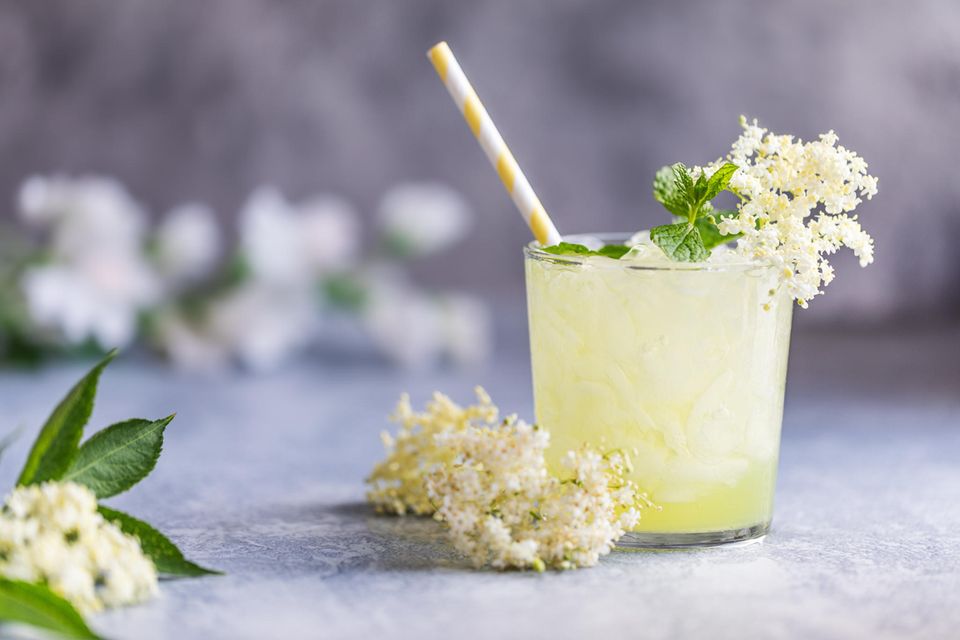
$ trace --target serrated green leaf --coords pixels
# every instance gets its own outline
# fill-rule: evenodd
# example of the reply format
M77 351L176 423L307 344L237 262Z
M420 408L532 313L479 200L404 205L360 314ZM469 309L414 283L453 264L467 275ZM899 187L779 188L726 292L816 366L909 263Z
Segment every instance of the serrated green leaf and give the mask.
M629 251L630 247L623 245L605 245L597 250L591 250L585 245L574 243L561 242L556 245L543 248L543 251L556 255L604 256L614 259L618 259Z
M695 226L684 222L675 224L658 226L651 229L651 240L663 250L665 254L673 260L683 262L700 262L709 257L709 252L705 247L698 231Z
M88 627L83 618L70 603L43 585L0 578L0 624L10 622L25 624L54 632L62 636L73 638L98 639L97 635Z
M149 524L122 512L100 505L99 511L105 519L114 523L125 533L135 536L139 539L142 551L153 561L159 573L168 575L177 576L193 577L205 575L220 575L221 572L202 567L186 559L173 542Z
M704 172L701 172L693 187L693 192L694 202L701 203L710 199L704 196L706 196L708 185L708 181Z
M631 247L624 245L606 245L593 253L615 259L619 259L628 252L630 251Z
M47 420L33 445L17 482L18 485L27 485L60 478L70 465L77 453L77 448L85 426L92 412L98 381L103 370L116 355L116 351L111 351L76 384L54 410Z
M710 178L707 182L702 200L707 201L711 200L721 192L726 189L732 176L738 169L738 165L728 162L721 166Z
M672 166L663 166L656 172L653 183L653 193L654 197L658 202L663 203L672 198L676 192L676 181Z
M582 244L563 242L558 243L558 244L542 248L543 251L556 255L588 255L592 252L589 248Z
M676 191L681 194L683 194L688 201L692 201L694 194L694 181L687 168L684 164L679 162L672 165L672 169L675 177Z
M154 468L162 450L164 429L175 416L171 416L155 421L134 419L115 424L95 434L80 447L77 455L61 479L82 484L90 488L101 499L118 494L129 489L149 474Z
M704 247L709 251L718 246L737 239L743 234L723 235L719 230L716 223L709 217L700 217L695 222L696 229L700 235Z

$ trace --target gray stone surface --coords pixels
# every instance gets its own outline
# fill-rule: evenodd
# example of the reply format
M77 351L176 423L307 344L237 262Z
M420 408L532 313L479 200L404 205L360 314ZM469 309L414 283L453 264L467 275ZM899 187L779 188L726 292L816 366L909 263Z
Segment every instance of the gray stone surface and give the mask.
M407 374L361 364L303 364L271 377L188 378L136 361L121 361L105 373L94 426L135 415L154 417L177 409L157 471L139 487L109 502L151 521L179 542L191 558L226 571L227 576L163 582L161 597L148 604L93 617L94 627L111 638L524 638L677 637L724 638L956 638L960 615L960 371L954 361L960 332L954 330L916 335L798 335L794 349L773 533L760 545L687 552L614 552L591 570L549 574L474 572L450 550L438 525L429 520L377 518L362 504L362 477L381 453L377 435L400 390L409 389L418 402L436 387L464 399L475 382L485 384L502 405L530 415L528 368L521 358L503 355L493 367L468 372ZM47 408L83 370L78 365L25 373L0 373L0 422L4 430L24 424L25 433L0 466L0 483L8 487Z

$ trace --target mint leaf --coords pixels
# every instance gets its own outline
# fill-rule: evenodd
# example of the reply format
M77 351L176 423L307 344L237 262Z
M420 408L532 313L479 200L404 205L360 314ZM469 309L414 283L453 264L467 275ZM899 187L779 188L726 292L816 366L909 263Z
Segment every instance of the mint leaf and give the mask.
M697 205L701 204L706 200L710 200L706 196L708 186L708 182L705 175L702 171L694 185L693 192L693 200Z
M618 259L629 251L630 247L623 245L606 245L598 250L592 250L582 244L562 242L556 245L545 247L541 250L556 255L604 256L614 259Z
M656 172L653 184L653 194L656 201L663 203L676 197L677 192L676 185L676 180L672 166L664 166Z
M683 194L688 201L692 201L695 193L695 187L693 179L685 165L679 162L672 165L672 169L674 174L677 192Z
M704 244L696 227L686 222L658 226L651 229L651 240L664 251L667 256L676 261L689 262L699 262L704 260L710 255Z
M723 235L719 230L716 223L709 217L700 217L695 221L695 226L700 235L703 245L708 251L718 246L739 238L743 234L727 235Z
M155 421L134 419L115 424L95 434L81 446L76 457L61 479L82 484L90 488L101 499L126 491L148 475L154 468L162 450L164 429L175 416L171 416Z
M159 573L169 575L192 577L207 575L223 575L218 571L207 569L187 560L173 542L150 525L128 514L100 505L98 510L105 519L114 523L124 532L139 539L142 551L153 561Z
M589 255L592 253L590 249L584 245L575 243L561 242L560 243L541 249L546 252L557 255Z
M54 593L45 585L0 578L0 623L13 622L20 623L48 630L67 637L74 638L97 639L98 637L87 625L82 617L70 603Z
M721 166L710 178L707 182L702 200L707 201L711 200L727 188L729 182L733 175L738 169L737 165L728 162Z
M593 253L615 259L619 259L628 252L630 251L631 247L624 245L606 245L597 251L593 252Z
M83 429L91 415L99 377L103 370L116 355L116 351L112 351L90 370L70 391L50 415L33 445L17 483L19 485L33 484L48 480L58 480L70 465L77 453L77 447L82 436Z

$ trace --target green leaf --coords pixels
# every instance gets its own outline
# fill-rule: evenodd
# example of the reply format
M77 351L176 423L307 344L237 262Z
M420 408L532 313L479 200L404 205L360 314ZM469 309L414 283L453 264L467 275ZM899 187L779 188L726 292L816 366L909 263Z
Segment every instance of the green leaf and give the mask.
M91 414L99 378L103 370L116 355L116 351L111 351L80 380L54 410L45 423L29 454L25 465L17 481L17 485L27 485L60 478L70 465L77 453L77 448L84 428Z
M162 450L164 429L175 416L171 416L155 421L133 419L115 424L95 434L81 446L76 457L61 479L82 484L90 488L101 499L126 491L148 475L154 468Z
M728 162L721 166L710 178L706 184L703 200L707 201L711 200L721 192L726 189L732 176L738 169L737 165Z
M673 214L687 219L696 203L695 192L695 185L686 167L681 162L668 166L662 167L655 176L653 185L654 193L654 198Z
M343 273L332 275L326 278L321 285L321 291L327 301L334 307L351 311L359 311L365 308L369 302L370 294L366 285L360 277L352 274Z
M704 260L710 255L704 244L696 227L685 222L675 224L658 226L651 229L651 240L664 251L667 256L676 261L687 262L699 262Z
M701 203L710 198L705 197L708 186L708 182L705 173L701 172L697 180L694 185L693 192L693 198L696 203Z
M563 242L558 243L558 244L542 248L545 252L557 255L588 255L592 252L589 248L582 244Z
M192 577L206 575L223 575L218 571L207 569L187 560L173 542L150 525L125 513L100 505L99 511L105 519L114 523L123 531L138 538L143 551L154 563L159 573L168 575Z
M25 624L51 631L66 637L76 638L97 639L97 635L88 627L83 618L69 602L54 593L44 585L0 578L0 623L13 622Z
M656 172L653 183L653 194L656 201L663 203L674 198L677 194L675 174L672 166L664 166Z
M695 226L701 238L703 245L708 251L718 246L739 238L742 234L725 235L720 232L715 222L709 217L700 217L695 222Z
M614 259L618 259L629 251L630 247L623 245L606 245L597 250L591 250L585 245L574 243L561 242L556 245L543 248L543 251L556 255L604 256Z
M593 253L615 259L619 259L628 252L630 251L631 247L624 245L606 245Z
M692 177L684 164L679 162L672 165L672 169L674 174L677 192L684 195L688 201L692 201L695 191L695 186Z

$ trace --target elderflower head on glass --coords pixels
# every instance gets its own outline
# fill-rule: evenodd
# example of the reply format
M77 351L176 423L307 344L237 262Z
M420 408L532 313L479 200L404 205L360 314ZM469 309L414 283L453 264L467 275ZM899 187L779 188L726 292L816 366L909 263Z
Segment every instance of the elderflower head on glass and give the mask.
M18 487L8 495L0 512L0 575L9 579L45 583L50 589L70 602L82 613L96 612L104 608L136 604L152 598L158 593L157 574L153 562L144 555L137 539L124 533L115 525L105 520L98 511L95 495L84 486L72 483L47 482L42 484Z
M604 454L588 445L567 453L561 474L549 474L543 454L549 443L549 434L510 415L500 422L499 411L482 388L477 388L477 404L463 408L437 392L423 414L412 411L407 395L402 398L393 417L402 426L396 437L384 434L388 457L376 466L368 481L372 486L367 498L380 510L400 514L430 514L447 525L453 545L478 567L488 565L494 568L569 569L594 565L627 529L637 524L641 509L650 503L626 476L631 462L621 450Z
M728 186L740 199L736 215L725 217L717 225L723 235L739 235L736 251L741 255L772 264L783 272L783 284L791 297L804 307L833 280L834 270L825 257L843 247L851 248L863 268L873 262L874 242L851 213L865 199L871 199L877 192L877 179L867 173L867 163L854 152L838 144L838 137L833 131L820 135L817 140L806 143L789 135L777 135L741 117L743 133L733 145L726 159L737 166ZM709 175L720 167L718 161L702 169Z

